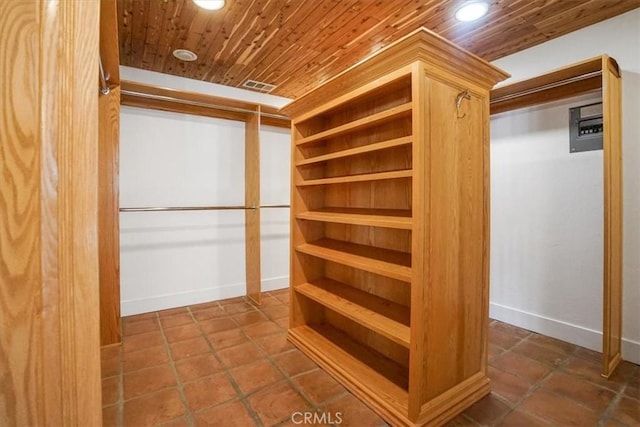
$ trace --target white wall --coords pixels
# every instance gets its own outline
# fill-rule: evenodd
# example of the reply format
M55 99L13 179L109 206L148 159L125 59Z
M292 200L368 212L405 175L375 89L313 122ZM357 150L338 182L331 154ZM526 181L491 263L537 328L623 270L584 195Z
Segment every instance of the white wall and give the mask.
M291 161L290 146L290 130L266 126L261 128L260 135L260 153L261 205L290 205L290 190L289 186L291 173L290 168ZM261 260L262 290L268 290L289 287L290 221L290 208L266 208L261 210Z
M266 94L239 88L222 85L155 72L126 66L120 66L121 80L127 80L137 82L141 82L157 86L201 93L210 95L259 103L280 108L292 101L287 98Z
M244 210L227 211L149 212L124 212L120 214L121 240L121 294L122 314L126 315L245 295ZM121 113L120 170L120 207L165 206L244 205L244 123L240 122L128 107L123 107ZM265 127L261 129L261 196L263 204L289 204L290 138L288 130ZM288 286L289 240L288 209L264 209L262 213L262 290L276 289ZM163 86L177 87L173 83L180 78L166 76Z
M602 151L568 154L568 107L595 101L592 95L493 116L491 122L492 190L491 317L601 351L602 312ZM637 128L640 104L640 9L625 14L493 62L514 76L511 80L520 80L602 54L608 54L617 60L622 70L624 177L624 267L623 358L640 364L640 194L640 133Z

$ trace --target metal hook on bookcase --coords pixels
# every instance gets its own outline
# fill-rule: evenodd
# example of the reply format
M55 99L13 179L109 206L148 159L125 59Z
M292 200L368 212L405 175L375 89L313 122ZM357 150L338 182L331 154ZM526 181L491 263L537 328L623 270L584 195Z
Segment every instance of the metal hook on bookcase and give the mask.
M464 90L457 95L456 102L457 118L460 119L465 117L466 113L460 115L460 110L461 104L464 99L470 100L471 98L468 88Z

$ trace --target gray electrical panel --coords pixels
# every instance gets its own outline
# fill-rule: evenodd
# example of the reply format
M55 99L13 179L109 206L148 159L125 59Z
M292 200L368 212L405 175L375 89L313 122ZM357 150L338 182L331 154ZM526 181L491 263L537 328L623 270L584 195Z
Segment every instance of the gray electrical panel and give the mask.
M596 103L578 107L570 108L570 121L569 125L570 133L570 153L597 150L603 150L603 126L602 103Z

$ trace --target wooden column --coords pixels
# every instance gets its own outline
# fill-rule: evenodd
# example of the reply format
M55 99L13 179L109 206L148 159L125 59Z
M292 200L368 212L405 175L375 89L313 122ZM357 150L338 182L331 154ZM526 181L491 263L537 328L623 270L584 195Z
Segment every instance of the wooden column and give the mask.
M99 205L98 219L99 229L98 235L99 239L100 315L101 345L115 344L121 342L120 311L120 281L119 258L119 133L120 111L120 88L116 87L107 94L99 95L99 143L98 147L99 167L99 189L98 193Z
M106 95L101 91L99 97L99 149L98 153L99 177L99 189L98 193L99 207L98 217L100 301L100 333L102 346L121 342L120 307L119 232L119 153L120 89L117 9L116 0L100 0L100 56L106 81L99 84L111 89Z
M602 88L603 110L604 180L604 264L603 309L603 376L608 378L614 371L621 360L622 316L622 274L623 230L622 231L623 213L622 157L621 115L621 80L618 67L612 59L605 55L602 59Z
M97 96L99 2L67 1L5 0L0 3L0 78L4 86L0 96L0 235L0 425L101 425L100 351L98 305L97 190L98 103Z
M260 234L260 153L259 137L260 119L260 106L258 106L256 113L248 117L245 126L245 207L255 207L255 209L246 209L245 214L246 281L246 294L253 302L259 305L261 301L261 275Z

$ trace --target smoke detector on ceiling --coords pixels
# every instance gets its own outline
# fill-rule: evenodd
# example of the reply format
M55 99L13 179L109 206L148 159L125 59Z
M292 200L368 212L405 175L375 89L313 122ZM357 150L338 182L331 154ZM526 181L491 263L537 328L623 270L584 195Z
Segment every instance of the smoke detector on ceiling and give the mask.
M243 87L264 93L269 93L275 89L276 85L266 83L253 80L248 80L244 82Z
M173 51L173 56L181 60L191 62L197 60L198 56L193 52L185 49L177 49Z

